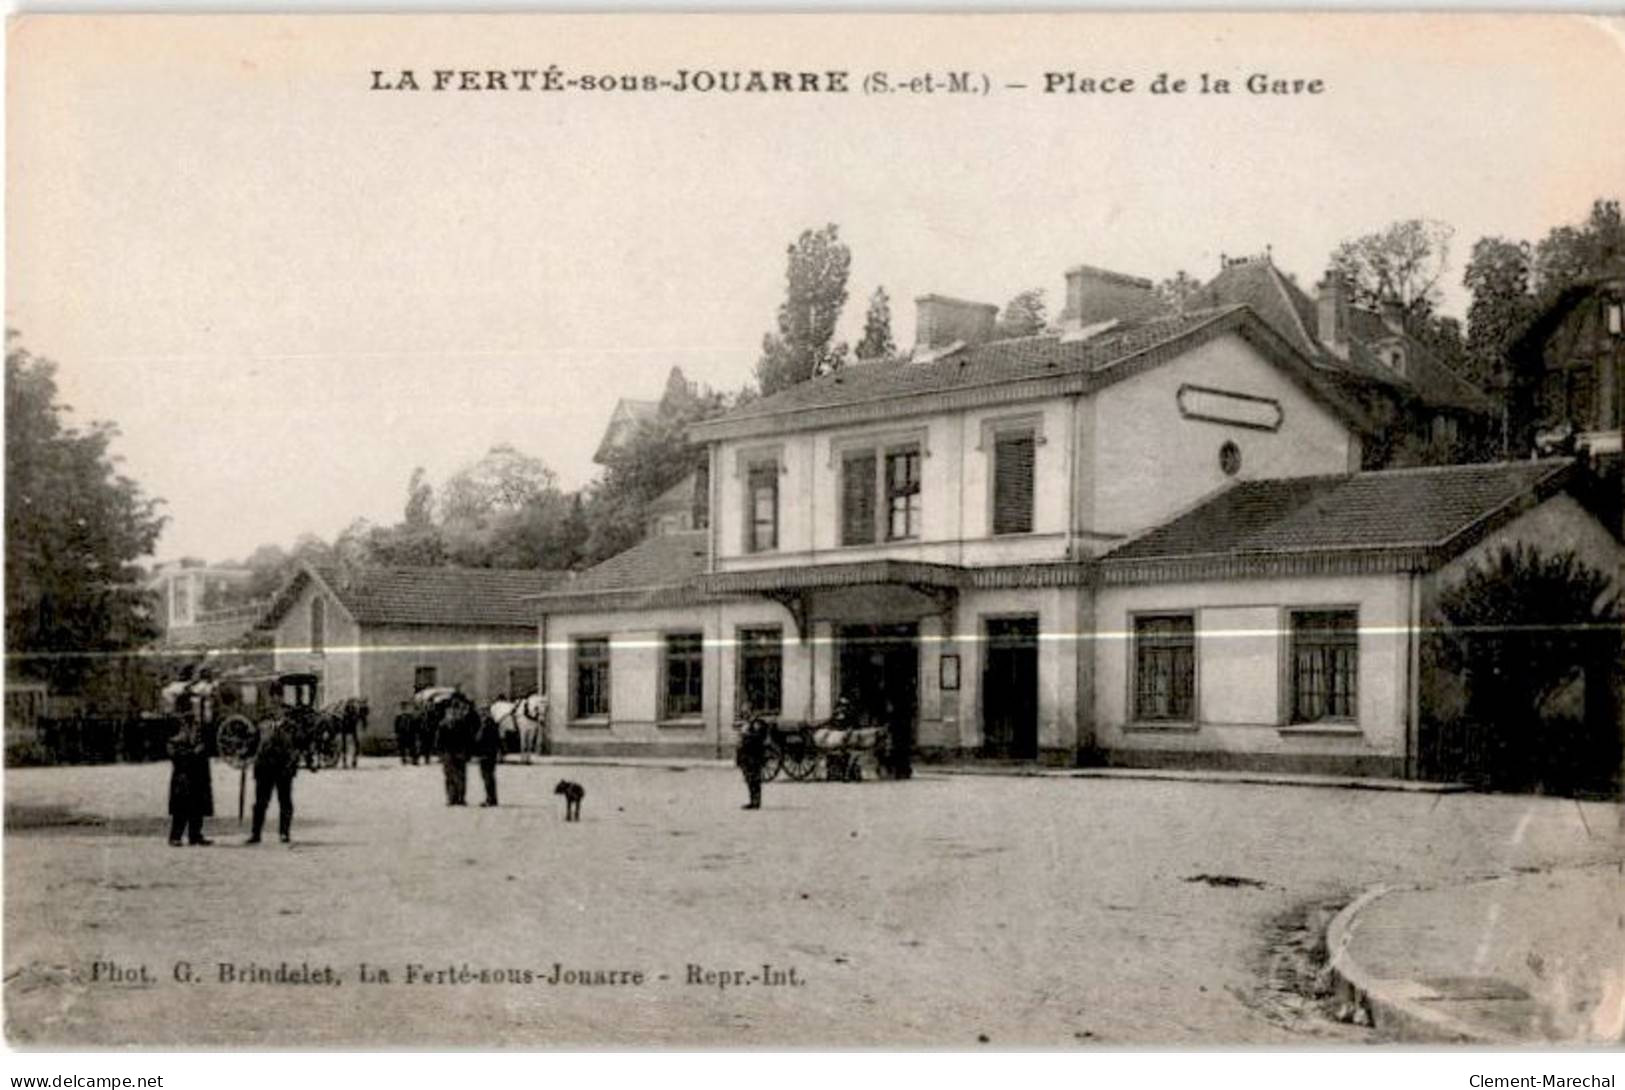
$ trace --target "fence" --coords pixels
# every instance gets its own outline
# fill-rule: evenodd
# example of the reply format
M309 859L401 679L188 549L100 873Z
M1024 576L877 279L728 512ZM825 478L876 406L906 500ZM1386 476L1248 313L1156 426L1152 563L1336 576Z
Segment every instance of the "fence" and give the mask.
M31 738L8 739L5 758L7 766L141 762L166 759L166 744L174 729L174 722L164 717L143 715L135 718L77 717L67 718L40 718Z

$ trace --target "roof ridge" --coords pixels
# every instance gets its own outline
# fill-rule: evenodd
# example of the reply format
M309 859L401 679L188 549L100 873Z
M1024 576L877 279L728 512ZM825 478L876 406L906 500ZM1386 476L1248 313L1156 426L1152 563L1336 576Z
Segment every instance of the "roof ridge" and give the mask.
M1479 471L1544 466L1554 471L1572 465L1576 459L1562 457L1537 459L1507 460L1492 462L1464 463L1453 463L1442 465L1394 467L1376 470L1363 470L1351 476L1367 477L1377 476L1418 475L1430 473L1439 474L1475 470Z

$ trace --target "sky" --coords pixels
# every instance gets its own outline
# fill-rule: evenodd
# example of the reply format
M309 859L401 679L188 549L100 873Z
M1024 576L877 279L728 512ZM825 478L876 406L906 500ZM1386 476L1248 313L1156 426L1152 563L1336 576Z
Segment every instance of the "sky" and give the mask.
M720 390L744 386L784 293L785 248L804 229L836 222L853 256L842 336L856 343L870 292L887 288L899 344L912 341L914 298L930 291L996 303L1037 285L1059 311L1066 268L1083 262L1160 280L1182 269L1207 280L1228 255L1263 252L1310 287L1338 242L1409 217L1439 218L1455 229L1444 309L1464 313L1461 269L1474 240L1491 234L1532 240L1584 217L1594 197L1625 196L1618 104L1625 100L1625 24L1584 15L729 16L20 17L8 32L6 320L31 351L54 359L75 420L115 420L123 470L167 503L159 560L191 555L219 563L311 531L328 539L356 518L398 521L414 466L438 482L500 442L541 457L571 489L595 475L591 456L618 397L657 398L671 366ZM767 69L848 72L849 95L431 91L434 70L547 69L564 75ZM863 94L863 76L882 70L892 78L964 70L989 79L988 95ZM1137 80L1130 94L1043 94L1047 72ZM1325 82L1320 95L1250 95L1241 83L1251 74ZM411 68L424 91L371 91L374 68L390 83ZM1185 94L1149 94L1159 72L1191 81ZM1233 81L1231 95L1196 94L1202 72Z

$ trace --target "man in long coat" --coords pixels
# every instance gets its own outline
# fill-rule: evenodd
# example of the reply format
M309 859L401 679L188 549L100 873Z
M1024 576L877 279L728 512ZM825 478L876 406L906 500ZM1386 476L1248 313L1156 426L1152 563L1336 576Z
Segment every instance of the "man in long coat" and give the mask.
M482 807L494 807L498 805L496 779L496 768L503 750L502 731L490 714L481 714L475 741L475 749L485 796Z
M743 725L736 753L736 764L740 769L746 782L749 800L742 808L749 810L761 809L762 774L766 760L766 750L768 739L768 726L762 720L752 718Z
M189 718L182 721L167 743L167 751L172 763L168 808L171 819L169 842L171 846L181 846L184 831L188 844L207 845L212 843L202 832L203 819L213 815L211 771L204 736L199 724Z
M267 727L254 760L255 796L251 834L246 843L260 844L264 824L272 795L276 795L279 811L279 836L283 843L289 843L294 809L292 792L293 782L298 770L301 756L295 734L295 724L290 716L284 715L277 718Z
M474 730L477 713L466 697L459 693L447 699L439 710L439 723L436 742L441 755L448 806L466 806L467 765L474 741Z

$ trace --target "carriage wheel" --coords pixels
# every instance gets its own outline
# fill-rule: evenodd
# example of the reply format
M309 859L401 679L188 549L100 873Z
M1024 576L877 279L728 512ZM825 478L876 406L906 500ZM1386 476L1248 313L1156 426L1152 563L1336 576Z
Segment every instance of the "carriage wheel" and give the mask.
M242 768L251 762L258 750L260 735L259 729L244 715L234 714L221 722L217 730L217 750L232 768Z
M343 752L342 736L331 730L324 730L318 735L317 748L322 766L329 769L337 767L340 762Z
M820 752L810 739L805 734L798 734L786 740L783 756L784 769L791 780L801 782L811 779L816 774L820 759Z

